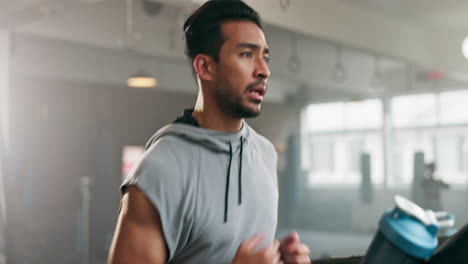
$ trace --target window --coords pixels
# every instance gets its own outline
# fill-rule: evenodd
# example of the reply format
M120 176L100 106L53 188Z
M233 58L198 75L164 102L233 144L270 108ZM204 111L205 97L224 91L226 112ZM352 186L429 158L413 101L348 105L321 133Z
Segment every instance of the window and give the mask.
M334 155L333 142L326 137L324 138L310 139L310 159L311 163L310 168L316 171L325 171L330 172L334 170L333 157Z
M342 102L318 104L312 104L307 107L305 111L305 119L306 130L312 132L338 131L343 130L357 130L379 128L382 126L382 104L380 100L375 99L369 100L353 102Z
M382 104L380 100L368 100L357 102L349 102L343 104L344 118L344 127L349 130L374 129L380 129L382 125Z
M383 133L383 113L382 100L372 99L355 102L336 102L320 104L311 104L303 111L302 152L302 167L309 172L309 185L314 186L337 184L359 184L361 179L360 170L360 158L363 153L368 153L371 157L371 178L374 184L379 184L385 182L390 186L411 185L414 175L414 157L416 152L422 152L426 163L435 162L438 176L448 184L465 186L468 182L468 90L438 92L407 95L393 97L390 101L390 129ZM388 158L384 160L383 137L388 141ZM385 180L384 165L387 161L389 174Z
M382 103L378 98L356 102L339 102L309 105L303 113L303 141L307 144L303 144L303 156L302 164L309 172L309 182L310 186L334 184L359 184L361 180L360 167L360 159L362 152L371 154L371 160L372 179L377 183L383 183L382 140Z
M425 162L435 162L438 176L449 184L463 184L467 182L465 161L468 157L464 147L468 136L468 117L466 113L468 109L468 90L443 92L439 94L424 94L404 96L399 96L392 99L392 112L394 143L392 147L393 154L392 158L395 171L388 179L389 185L410 184L413 178L413 157L415 152L419 151L424 153Z
M419 94L417 95L402 96L394 97L392 100L391 106L392 112L392 122L394 127L410 127L419 126L434 125L436 122L436 118L437 116L436 111L437 107L436 102L436 94Z
M464 169L464 162L466 158L466 154L464 152L464 145L465 139L468 135L465 131L464 135L460 129L449 129L434 136L434 147L436 166L437 166L436 171L439 177L448 183L455 184L466 184L466 173Z
M327 103L323 104L311 105L307 107L305 117L307 120L305 124L307 128L307 131L315 132L322 131L335 131L343 129L343 103Z
M456 91L444 92L440 94L440 115L442 124L468 124L468 91L464 90L460 91Z
M387 182L389 186L403 185L407 185L412 183L414 171L414 156L416 152L423 152L425 157L426 162L434 160L433 147L433 134L431 130L412 129L393 130L394 138L393 143L391 147L393 164L393 174L388 176Z

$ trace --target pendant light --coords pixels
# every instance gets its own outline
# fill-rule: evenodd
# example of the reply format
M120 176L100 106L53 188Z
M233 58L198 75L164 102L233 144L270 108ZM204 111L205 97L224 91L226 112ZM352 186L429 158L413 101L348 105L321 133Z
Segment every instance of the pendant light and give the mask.
M134 74L130 76L127 80L127 86L134 88L151 88L157 86L157 80L152 76L142 69L140 69ZM136 39L140 40L134 36L138 35L134 32L133 8L133 7L133 0L126 0L126 28L127 38L131 38L132 42L129 49L135 51L136 47Z
M290 56L288 60L288 68L289 72L297 74L301 72L301 62L299 58L298 51L298 42L296 34L293 32L291 32L291 38L290 36L291 42L291 52Z
M127 84L129 87L136 88L151 88L157 86L157 81L154 77L142 70L141 70L136 73L128 78L127 80Z
M383 73L381 69L380 60L380 59L377 55L375 56L374 57L374 71L372 75L371 81L371 85L373 89L378 90L384 90L384 82Z
M345 68L344 67L342 57L342 49L341 47L337 45L336 48L336 58L335 65L332 71L332 77L334 81L341 83L345 81L347 77L347 73Z

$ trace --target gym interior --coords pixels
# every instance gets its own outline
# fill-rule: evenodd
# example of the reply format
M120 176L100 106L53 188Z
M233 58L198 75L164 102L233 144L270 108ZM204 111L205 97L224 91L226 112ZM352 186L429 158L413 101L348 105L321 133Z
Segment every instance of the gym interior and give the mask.
M278 154L279 211L277 237L296 229L302 241L309 246L314 263L360 263L355 260L365 255L379 227L379 220L390 209L395 207L395 196L399 195L426 209L432 208L440 224L438 232L439 239L447 239L468 224L468 3L463 1L303 0L245 0L263 17L264 29L271 53L268 90L260 117L247 120L248 124L272 142ZM183 21L206 0L9 0L0 2L0 263L72 263L95 264L106 263L118 213L121 196L119 187L123 179L143 154L145 143L155 131L174 120L184 108L193 107L197 94L197 88L184 54Z

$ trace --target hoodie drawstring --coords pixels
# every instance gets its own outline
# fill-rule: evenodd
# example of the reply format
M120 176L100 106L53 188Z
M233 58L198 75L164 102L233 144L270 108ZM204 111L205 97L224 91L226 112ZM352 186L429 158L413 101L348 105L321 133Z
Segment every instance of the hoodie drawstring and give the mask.
M243 137L241 137L240 140L240 147L239 164L238 181L238 203L239 205L242 204L242 167L243 149Z
M226 223L228 218L227 216L228 214L229 195L230 175L231 167L233 152L232 148L232 144L233 143L229 142L229 161L228 165L226 182L225 197L224 219L224 223ZM242 167L243 145L243 137L241 137L240 140L239 168L238 177L238 205L242 204Z
M224 223L228 222L227 221L228 203L229 188L230 178L230 174L232 158L232 145L230 141L229 144L229 155L230 153L228 166L227 173L226 185L225 194L225 198Z

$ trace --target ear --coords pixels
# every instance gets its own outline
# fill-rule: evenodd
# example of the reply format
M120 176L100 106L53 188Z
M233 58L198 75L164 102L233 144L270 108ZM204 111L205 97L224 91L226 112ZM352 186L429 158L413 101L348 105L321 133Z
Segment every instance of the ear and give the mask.
M215 63L212 57L208 55L202 54L198 54L195 58L193 64L194 64L194 68L200 79L201 80L213 80L215 72Z

